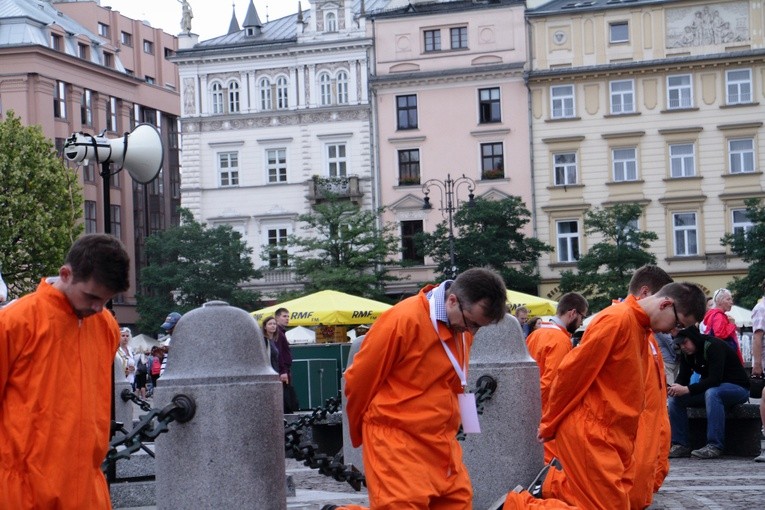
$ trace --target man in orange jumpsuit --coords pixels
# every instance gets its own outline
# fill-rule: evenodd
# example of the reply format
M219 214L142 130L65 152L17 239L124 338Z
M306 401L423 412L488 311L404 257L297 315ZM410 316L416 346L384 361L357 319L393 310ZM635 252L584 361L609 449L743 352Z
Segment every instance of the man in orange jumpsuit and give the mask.
M54 510L111 509L107 484L101 469L108 447L110 430L111 390L114 357L119 343L119 328L113 316L104 306L113 296L129 288L129 258L121 242L111 235L85 235L73 244L57 277L42 280L36 291L17 300L0 311L0 510Z
M481 268L464 271L456 280L424 288L419 294L400 302L377 319L345 373L346 412L352 444L356 447L363 444L363 459L371 509L378 510L464 510L472 505L472 488L456 435L472 395L465 392L469 352L475 332L480 327L500 321L506 314L506 290L501 277L491 270Z
M584 318L587 314L588 308L587 300L578 293L570 292L562 296L558 303L555 316L548 322L542 322L540 328L534 331L527 337L526 342L529 354L538 364L540 376L541 401L543 412L546 407L550 388L559 364L565 355L572 350L571 336L581 325ZM545 463L549 463L556 455L554 448L554 440L544 443L544 453Z
M572 506L590 510L626 509L630 507L629 494L634 474L633 453L639 419L645 403L644 359L648 356L648 336L652 331L673 332L696 323L705 313L705 296L695 284L673 283L663 287L657 294L638 300L630 294L623 303L616 304L601 311L589 325L579 346L566 356L560 364L549 395L548 407L543 414L538 435L541 441L555 439L557 453L563 469L550 469L542 485L543 500L532 501L529 492L509 493L503 509L530 508L565 508Z

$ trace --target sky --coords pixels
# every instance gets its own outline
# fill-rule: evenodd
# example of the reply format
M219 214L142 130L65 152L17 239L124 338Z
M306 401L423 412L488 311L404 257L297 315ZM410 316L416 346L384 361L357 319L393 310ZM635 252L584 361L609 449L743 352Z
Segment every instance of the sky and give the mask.
M200 41L209 39L226 34L231 20L232 10L232 3L235 3L236 16L240 26L244 19L250 0L189 0L194 16L191 23L192 31L200 36ZM110 6L124 15L135 19L148 20L153 27L162 29L166 32L176 36L180 31L181 9L180 0L100 0L101 7ZM265 23L267 12L269 21L297 12L298 0L253 0L261 21ZM308 8L308 1L300 2L304 11Z

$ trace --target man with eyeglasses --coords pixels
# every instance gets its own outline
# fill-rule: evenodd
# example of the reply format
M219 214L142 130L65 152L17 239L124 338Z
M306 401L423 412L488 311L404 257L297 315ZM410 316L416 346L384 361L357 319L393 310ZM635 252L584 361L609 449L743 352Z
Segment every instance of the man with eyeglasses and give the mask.
M747 402L749 397L749 378L737 355L722 339L702 334L695 326L678 332L676 340L682 352L679 373L675 383L668 388L669 402L669 412L672 434L672 445L669 457L674 458L691 456L701 459L711 459L720 457L724 449L725 423L726 410L734 405ZM705 407L707 418L707 444L702 448L691 450L689 441L687 407ZM697 383L690 384L691 375L694 371L702 376Z
M427 286L416 295L400 302L380 316L367 334L345 373L346 412L352 444L357 447L363 444L363 459L371 507L377 509L423 508L462 509L471 507L472 488L456 435L461 422L464 426L470 412L475 411L475 399L466 389L469 354L474 335L479 328L502 320L506 313L506 289L501 277L492 270L480 268L464 271L455 280Z
M573 348L571 337L582 324L588 310L588 301L581 295L573 291L563 295L558 302L555 316L551 318L549 322L542 322L539 328L531 333L526 339L526 343L529 354L537 363L540 373L541 402L543 411L546 407L551 384L561 361ZM544 453L545 463L549 463L556 455L553 441L544 443Z
M630 509L629 491L634 473L633 457L640 415L644 409L646 385L643 362L649 354L647 338L651 331L676 332L678 328L693 325L703 317L705 309L705 295L696 285L688 283L671 283L663 287L655 294L638 300L634 295L599 312L588 326L578 347L565 356L559 365L542 418L538 433L539 441L556 440L556 452L562 469L548 469L540 487L540 495L547 500L543 506L564 508L569 505L590 510ZM527 491L509 493L503 508L507 510L526 508L533 503L533 495Z

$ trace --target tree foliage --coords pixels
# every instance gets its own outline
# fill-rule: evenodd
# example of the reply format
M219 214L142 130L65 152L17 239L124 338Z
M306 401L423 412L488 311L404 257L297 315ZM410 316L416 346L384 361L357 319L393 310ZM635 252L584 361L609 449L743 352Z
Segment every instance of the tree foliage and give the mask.
M725 235L721 240L721 245L730 247L732 252L742 258L749 266L746 277L740 278L734 278L729 287L734 294L738 305L752 309L762 295L762 284L765 279L765 209L759 199L750 199L745 202L746 206L747 216L753 224L752 228L747 232L736 232Z
M538 260L541 254L553 250L550 246L535 238L527 237L523 230L530 220L530 213L519 197L513 196L500 200L488 200L477 197L472 207L463 206L454 213L453 218L455 236L454 241L455 264L457 274L472 267L491 267L501 274L507 287L516 290L536 294L540 279L538 271ZM423 253L433 258L437 265L437 271L441 273L441 280L450 278L452 274L450 259L448 221L442 221L432 233L421 234L420 239Z
M227 225L209 228L205 224L195 221L190 211L180 209L181 225L150 235L145 246L148 265L142 269L140 277L140 291L137 295L137 310L140 315L138 327L141 331L151 333L156 331L168 313L172 311L186 312L212 300L222 300L246 310L252 310L260 307L259 294L241 289L239 285L259 276L251 260L252 249L243 241L240 234Z
M19 117L9 110L6 119L0 123L0 269L9 289L9 297L16 297L34 290L42 277L56 275L70 246L83 229L78 221L82 214L83 206L82 192L75 172L65 167L49 139L45 137L39 126L23 126Z
M612 299L626 295L630 280L634 271L645 264L656 264L655 256L647 251L650 246L649 242L658 239L657 234L651 231L641 231L637 229L637 222L643 212L639 204L617 204L612 206L587 212L584 221L585 233L590 234L600 234L604 240L595 244L577 261L577 272L565 271L561 274L560 292L574 291L584 295L588 299L591 311L597 311L609 305Z
M364 210L349 201L330 196L327 200L316 204L311 212L299 216L302 233L289 236L284 247L263 246L263 259L267 260L278 251L289 251L296 278L304 284L306 291L334 290L373 299L385 299L384 284L399 279L388 272L388 267L399 263L391 257L399 251L399 243L392 226L379 226L375 211Z

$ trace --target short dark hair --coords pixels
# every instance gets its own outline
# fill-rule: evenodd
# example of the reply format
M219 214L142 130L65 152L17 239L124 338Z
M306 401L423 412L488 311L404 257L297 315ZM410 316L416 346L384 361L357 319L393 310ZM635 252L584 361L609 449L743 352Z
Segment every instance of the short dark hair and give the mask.
M130 285L129 279L130 259L124 246L116 237L106 234L88 234L77 239L68 252L65 263L71 267L74 282L86 281L91 279L115 293L126 291Z
M284 307L279 307L274 313L274 317L276 317L283 314L284 313L289 313L288 309Z
M507 312L506 302L507 298L507 292L504 282L498 273L488 268L473 268L465 271L459 275L448 289L447 294L454 294L460 301L462 306L469 310L476 304L481 303L484 310L484 315L493 322L497 322L503 319Z
M703 292L697 285L687 282L667 284L658 291L654 296L674 298L676 310L687 317L692 316L698 322L702 320L706 312L706 298Z
M582 314L586 314L589 307L588 302L581 294L574 292L570 292L565 294L559 299L556 311L556 315L561 316L570 310L573 309Z
M663 269L655 265L644 265L635 271L630 281L628 289L629 294L634 295L639 294L642 287L648 287L651 294L656 294L662 287L674 281Z

